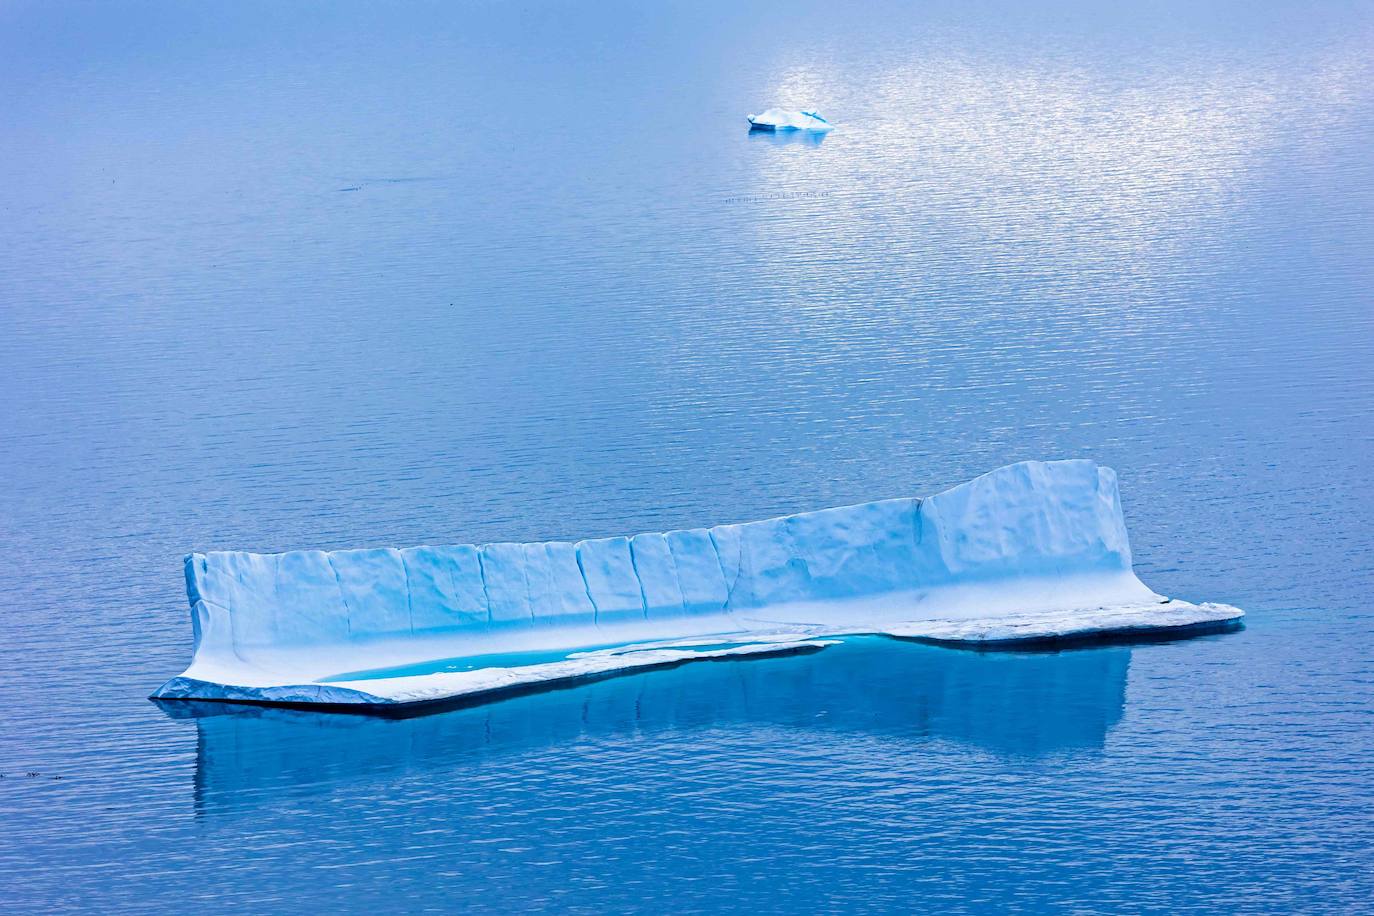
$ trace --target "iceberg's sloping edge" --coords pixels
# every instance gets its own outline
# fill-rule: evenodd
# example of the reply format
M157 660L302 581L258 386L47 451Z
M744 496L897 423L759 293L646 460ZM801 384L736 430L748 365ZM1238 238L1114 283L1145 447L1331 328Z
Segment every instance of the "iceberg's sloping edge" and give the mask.
M563 661L538 665L345 682L263 687L225 685L182 676L171 679L149 698L156 700L204 700L237 703L363 711L410 708L459 702L485 702L534 691L576 685L629 673L677 666L691 662L782 656L812 652L836 644L837 640L803 639L780 639L709 650L662 648L631 649L604 654L590 653ZM367 685L366 691L349 683Z
M395 702L391 699L348 687L330 684L310 684L255 687L224 684L178 675L161 686L150 698L161 700L214 700L228 702L252 702L279 705L353 706L388 705Z
M1024 646L1041 643L1052 644L1110 638L1128 639L1144 635L1166 638L1229 630L1240 626L1245 612L1233 606L1217 603L1194 604L1177 600L1157 603L1071 610L1041 614L972 620L941 620L925 621L891 628L886 635L925 642L978 647Z
M864 628L828 633L820 627L734 636L741 643L723 648L696 649L692 640L678 640L575 653L563 661L517 667L325 683L257 687L221 684L182 676L171 679L150 697L157 700L200 700L377 712L441 704L486 702L534 691L570 686L621 675L703 661L772 657L817 651L842 641L845 636L877 635L903 640L975 648L1000 648L1146 635L1156 639L1184 637L1239 628L1245 612L1228 604L1169 602L1004 616L978 620L924 620L872 629ZM710 641L727 641L731 637L717 636Z

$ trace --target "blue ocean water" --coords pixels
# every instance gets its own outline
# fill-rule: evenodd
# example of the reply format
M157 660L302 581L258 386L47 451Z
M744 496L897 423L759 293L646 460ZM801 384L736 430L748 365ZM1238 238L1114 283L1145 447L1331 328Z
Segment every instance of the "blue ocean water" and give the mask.
M220 912L801 910L1360 911L1374 893L1374 572L1369 533L1374 494L1374 6L1165 3L1127 12L1101 4L692 3L93 4L15 2L0 7L0 778L0 908ZM1245 631L1181 642L1025 654L971 653L868 639L803 657L686 666L395 722L278 711L161 710L144 697L190 658L180 556L195 548L285 549L585 537L728 522L939 489L1016 459L1083 456L1117 468L1141 578L1161 593L1246 607ZM748 135L743 116L771 106L816 107L836 128L820 143Z

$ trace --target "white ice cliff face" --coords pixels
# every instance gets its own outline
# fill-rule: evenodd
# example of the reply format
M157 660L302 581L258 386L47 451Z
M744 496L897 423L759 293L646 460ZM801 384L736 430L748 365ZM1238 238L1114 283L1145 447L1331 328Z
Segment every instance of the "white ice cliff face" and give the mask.
M1014 464L927 499L895 499L747 523L596 540L260 554L221 551L187 556L185 570L195 638L194 658L188 670L159 689L154 697L348 705L430 703L703 658L816 650L844 635L868 633L959 643L1057 638L1079 634L1224 625L1242 616L1234 607L1166 601L1134 577L1114 471L1083 460Z

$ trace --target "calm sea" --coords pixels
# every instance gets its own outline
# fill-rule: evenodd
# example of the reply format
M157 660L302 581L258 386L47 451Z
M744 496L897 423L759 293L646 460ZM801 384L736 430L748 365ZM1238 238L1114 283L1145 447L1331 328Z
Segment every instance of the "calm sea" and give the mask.
M1171 2L1128 13L1101 3L685 3L17 3L0 6L0 910L183 912L985 910L1351 912L1370 908L1374 880L1374 5ZM1190 641L1042 654L968 653L865 639L809 657L684 667L403 722L259 711L176 719L144 698L188 662L191 636L179 560L190 549L274 550L595 536L718 523L940 489L1016 459L1087 456L1118 470L1141 578L1161 593L1246 607L1245 631ZM744 115L772 106L816 106L837 128L820 145L748 136Z

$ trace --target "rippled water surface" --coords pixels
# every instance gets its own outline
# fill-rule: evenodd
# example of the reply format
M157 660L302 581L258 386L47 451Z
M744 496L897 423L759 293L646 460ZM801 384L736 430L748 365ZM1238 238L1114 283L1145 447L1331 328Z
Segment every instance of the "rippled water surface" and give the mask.
M0 843L0 907L214 912L979 909L1362 911L1374 895L1374 571L1369 534L1374 507L1374 7L1361 3L1287 7L1179 3L1128 14L1097 4L798 5L581 3L354 5L20 3L0 6ZM726 522L938 489L1019 458L1088 456L1118 469L1141 577L1162 593L1243 605L1245 631L1181 642L1043 654L967 653L867 639L805 657L693 665L405 721L154 706L145 695L188 661L191 638L179 560L191 548L289 549L582 537ZM748 136L743 115L773 105L814 105L838 127L820 145Z

